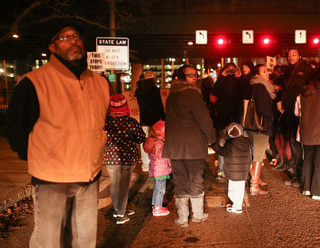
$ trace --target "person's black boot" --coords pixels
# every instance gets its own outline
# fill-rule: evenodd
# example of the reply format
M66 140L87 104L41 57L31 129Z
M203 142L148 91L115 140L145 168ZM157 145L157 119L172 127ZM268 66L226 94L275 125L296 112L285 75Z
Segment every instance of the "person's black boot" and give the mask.
M290 163L291 165L291 160L290 160L286 158L284 158L283 161L282 165L277 167L276 168L281 171L283 171L287 170L291 168Z

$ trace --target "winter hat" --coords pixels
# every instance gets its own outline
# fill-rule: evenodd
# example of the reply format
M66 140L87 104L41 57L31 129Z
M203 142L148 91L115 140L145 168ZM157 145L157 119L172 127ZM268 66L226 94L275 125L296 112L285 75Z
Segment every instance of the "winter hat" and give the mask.
M245 66L249 67L249 68L252 73L253 67L254 69L254 65L251 61L247 61L242 64L243 65L247 65Z
M160 137L164 138L165 136L165 122L162 120L160 120L154 124L153 127L154 130L157 136Z
M242 126L237 123L234 123L234 122L230 124L226 127L226 131L228 135L230 138L234 138L242 136L243 132L243 130Z
M52 31L51 30L50 37L50 42L51 42L58 37L63 29L67 27L71 27L75 30L81 35L79 36L83 36L84 32L84 29L78 23L74 22L63 22L62 24Z
M124 113L128 115L130 115L130 109L128 105L127 101L124 95L120 94L116 94L110 97L110 112L113 113L119 112Z
M145 81L147 79L156 79L156 74L150 70L149 70L145 72L144 77Z

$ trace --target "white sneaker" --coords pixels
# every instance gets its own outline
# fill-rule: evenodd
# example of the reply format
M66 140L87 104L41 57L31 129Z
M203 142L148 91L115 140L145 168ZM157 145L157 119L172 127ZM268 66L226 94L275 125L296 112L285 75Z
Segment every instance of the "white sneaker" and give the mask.
M311 194L311 192L309 191L304 191L301 193L305 196L310 196Z
M312 199L316 200L320 200L320 196L313 195L312 198Z
M231 207L229 207L225 210L228 212L232 213L241 214L243 212L242 209L235 209Z

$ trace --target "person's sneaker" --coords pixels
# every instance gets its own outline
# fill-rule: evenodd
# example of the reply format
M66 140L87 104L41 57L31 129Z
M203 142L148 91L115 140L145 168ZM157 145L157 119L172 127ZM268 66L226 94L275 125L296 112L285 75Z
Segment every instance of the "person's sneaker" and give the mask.
M273 167L276 167L278 164L278 160L275 158L274 158L270 161L269 165Z
M293 182L293 179L289 180L287 180L283 183L288 186L292 186Z
M311 192L309 191L304 191L301 193L305 196L311 196Z
M313 195L312 198L312 199L316 200L320 200L320 196Z
M134 213L135 215L135 210L130 209L126 209L126 214L129 216L133 215Z
M116 219L116 224L123 224L129 221L130 219L130 217L126 214L123 216L118 215L118 217Z
M221 179L221 178L225 178L225 176L223 172L218 172L216 178Z
M134 213L135 215L135 211L130 209L126 209L126 214L129 216L133 215ZM117 211L114 211L112 216L115 218L119 217L118 216L118 215Z
M235 209L231 207L228 207L226 210L227 212L232 213L241 214L243 212L242 209Z
M158 207L160 208L153 207L153 216L165 216L171 213L170 212L166 207Z

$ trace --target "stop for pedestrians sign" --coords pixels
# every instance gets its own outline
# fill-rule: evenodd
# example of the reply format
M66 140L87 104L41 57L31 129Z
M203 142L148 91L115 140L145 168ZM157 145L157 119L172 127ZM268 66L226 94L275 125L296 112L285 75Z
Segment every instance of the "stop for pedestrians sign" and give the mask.
M105 53L105 69L108 70L128 70L129 68L129 40L128 38L118 37L97 37L96 40L96 52L101 52Z

